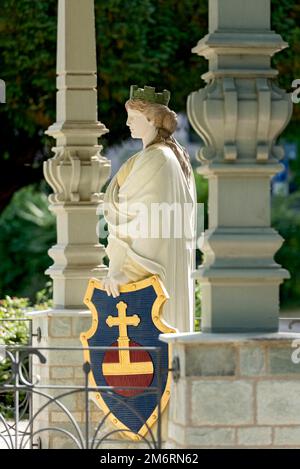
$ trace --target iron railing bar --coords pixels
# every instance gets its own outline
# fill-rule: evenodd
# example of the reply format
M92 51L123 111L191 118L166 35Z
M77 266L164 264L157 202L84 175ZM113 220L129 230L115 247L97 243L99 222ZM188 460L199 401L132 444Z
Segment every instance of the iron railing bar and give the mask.
M33 438L33 433L34 431L32 419L33 413L33 408L32 393L29 393L29 421L31 422L30 429L30 449L33 449L34 445ZM30 354L29 361L29 381L32 382L33 378L33 366L32 359L33 361L33 356L34 355ZM29 336L30 345L32 348L33 344L32 342L33 336L33 321L34 320L30 319Z
M48 405L56 404L67 416L72 424L74 425L74 428L77 433L79 439L80 439L82 446L84 446L84 443L82 433L78 423L73 416L71 411L59 400L63 398L73 394L77 394L77 392L73 390L72 391L55 397L48 394L44 392L40 392L32 388L31 390L30 390L32 394L36 394L45 398L49 400L41 406L32 417L33 421L43 410L45 410ZM30 421L26 428L26 431L29 426ZM24 436L21 441L22 446Z
M63 351L72 351L76 350L80 351L89 350L101 351L114 350L128 350L132 351L139 350L147 350L151 351L156 352L159 347L141 347L143 346L137 347L120 347L116 346L112 347L99 346L83 347L77 346L79 347L27 347L15 345L4 345L4 348L13 351L22 351L22 349L29 352L34 350Z
M14 398L14 402L16 403L15 408L15 449L19 448L18 447L19 426L19 390L18 392L19 378L18 370L17 368L15 375L15 379ZM16 355L16 361L18 364L19 360L19 353L17 350Z
M162 375L172 370L162 367L162 346L158 347L153 346L125 347L112 346L108 347L98 346L84 347L80 346L66 347L32 347L32 319L21 319L0 320L2 323L7 321L14 322L23 321L29 324L29 330L28 345L4 345L7 356L11 361L14 383L0 385L0 392L14 392L15 404L15 448L19 448L19 437L23 434L21 444L27 446L30 442L30 448L34 448L34 435L42 431L34 432L34 419L37 414L33 415L32 398L33 394L45 395L42 390L53 391L66 391L62 396L48 396L49 403L41 407L43 411L50 402L58 404L70 419L78 435L78 439L70 434L71 439L80 443L80 447L88 449L99 446L103 440L109 441L107 437L113 433L122 432L121 428L105 435L98 440L97 436L102 424L98 428L92 439L90 433L90 395L100 392L121 402L121 398L115 395L118 390L131 390L142 391L146 395L157 395L157 443L151 428L149 426L149 439L141 436L147 446L160 449L162 444L161 423L161 409ZM37 354L43 365L46 359L41 352L44 351L78 351L101 352L126 350L133 351L146 351L153 352L153 360L156 354L157 379L156 386L149 387L141 386L89 386L88 376L90 372L84 369L84 362L82 371L85 376L85 385L64 384L60 385L32 383L33 377L32 360L33 354ZM70 394L80 393L85 392L85 439L79 430L72 414L59 400ZM27 392L29 407L29 421L25 431L19 431L20 417L19 411L20 405L20 396L22 392ZM140 395L130 396L123 404L135 414L134 402ZM25 373L23 383L21 366L26 366L29 358L28 369ZM55 430L52 426L48 430ZM127 432L135 433L131 429ZM38 414L42 411L39 408Z
M113 387L109 386L89 387L88 390L90 392L105 391L124 390L144 390L150 394L156 394L156 391L158 391L158 387L154 386L150 388L141 386L129 386L121 385L119 386L115 386ZM86 389L84 385L83 386L61 385L53 385L49 384L47 385L31 385L33 386L25 385L18 385L17 388L19 391L24 391L27 389L34 389L32 388L42 389L65 390L63 389L79 390L83 391ZM6 389L15 389L16 387L13 385L5 385L5 388L3 388L3 392ZM0 389L1 391L1 384Z

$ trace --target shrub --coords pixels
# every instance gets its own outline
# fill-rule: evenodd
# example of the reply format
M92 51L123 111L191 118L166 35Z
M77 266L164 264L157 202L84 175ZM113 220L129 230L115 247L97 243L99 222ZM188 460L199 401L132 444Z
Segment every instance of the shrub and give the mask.
M291 278L284 281L281 287L281 301L283 306L287 307L300 306L300 241L300 191L297 191L287 197L283 196L273 196L272 203L272 225L280 234L284 238L284 242L282 246L275 256L275 261L280 264L290 272Z
M34 301L36 291L43 289L48 279L44 272L51 263L47 251L56 242L55 222L55 218L48 208L48 204L47 195L41 191L41 187L29 186L15 193L15 194L10 204L1 215L0 220L0 297L4 297L4 295L27 297Z
M52 301L49 299L50 289L49 285L44 289L36 294L37 302L36 306L31 306L28 298L19 298L7 296L0 301L0 345L30 345L30 321L26 319L25 312L35 309L46 309L52 305ZM7 391L0 394L0 413L6 418L12 418L14 414L14 397L13 392ZM3 358L2 361L0 355L0 386L9 380L12 366L11 360ZM23 408L25 417L27 412L26 401L26 394L22 392L20 395L20 410ZM25 372L28 371L29 363L26 358L24 361Z

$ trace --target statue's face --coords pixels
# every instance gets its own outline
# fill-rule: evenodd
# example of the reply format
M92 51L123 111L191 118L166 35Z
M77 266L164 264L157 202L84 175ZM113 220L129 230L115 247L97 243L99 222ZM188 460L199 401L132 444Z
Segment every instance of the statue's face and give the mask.
M147 135L155 129L155 128L152 123L150 123L147 119L144 114L137 110L133 110L129 108L128 111L128 116L126 124L129 128L131 133L132 138L141 139Z

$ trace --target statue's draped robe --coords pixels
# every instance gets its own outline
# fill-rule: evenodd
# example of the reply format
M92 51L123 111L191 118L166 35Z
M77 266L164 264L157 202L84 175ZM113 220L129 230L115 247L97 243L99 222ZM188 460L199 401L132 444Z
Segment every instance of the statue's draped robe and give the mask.
M194 281L191 276L192 272L195 268L196 218L196 191L193 173L189 187L180 165L174 153L168 146L161 144L154 144L136 154L124 163L117 174L113 177L106 191L104 199L104 216L108 224L109 237L106 251L110 261L109 274L122 271L132 281L140 280L154 274L158 274L165 285L170 298L166 302L163 308L163 318L171 326L175 327L181 332L194 330ZM129 231L135 229L146 230L146 226L141 217L146 212L140 206L131 205L140 203L151 213L151 204L167 203L170 209L175 202L180 209L173 210L174 215L170 227L171 236L166 236L162 229L150 238L151 220L149 216L149 231L139 232ZM181 231L176 231L174 236L174 226Z

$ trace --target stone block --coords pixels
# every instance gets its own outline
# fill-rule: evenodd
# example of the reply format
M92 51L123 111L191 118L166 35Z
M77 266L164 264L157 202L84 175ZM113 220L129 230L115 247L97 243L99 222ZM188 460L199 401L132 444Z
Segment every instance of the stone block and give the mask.
M269 347L268 350L268 358L269 372L276 375L279 374L298 374L300 379L300 364L293 363L292 358L292 354L294 350L289 343L287 346Z
M67 414L63 412L51 411L50 414L50 422L53 423L70 423L70 419L68 415ZM77 422L83 422L82 413L80 412L72 412L72 416L76 423Z
M189 397L188 393L189 391L189 387L186 382L186 381L181 379L178 383L172 383L171 394L172 398L170 404L170 413L175 423L184 424L188 423L189 416L188 405L189 401Z
M262 381L257 383L257 420L259 424L274 425L281 425L300 424L300 381L294 380L284 380L280 381L270 380Z
M267 446L271 445L272 441L272 427L257 427L253 426L248 428L240 428L237 430L238 438L238 444L244 446L248 447L259 446Z
M175 449L179 448L179 447L175 441L170 438L171 439L167 439L169 440L164 444L163 449Z
M238 381L213 380L209 381L196 381L192 383L191 396L192 394L191 420L194 425L199 425L203 426L208 424L223 425L252 424L254 419L254 408L253 387L251 383L243 381Z
M192 428L190 427L186 429L186 443L188 448L192 446L197 447L206 446L204 447L215 446L221 447L228 446L234 446L235 442L235 429L227 427L227 428L202 427Z
M73 378L74 374L74 369L73 367L61 366L59 367L53 366L51 367L50 368L50 378L57 379L62 379Z
M80 334L89 330L91 326L92 322L92 315L85 315L87 316L80 317L76 317L72 318L72 334L74 338L78 337L79 339Z
M72 319L69 317L63 317L60 316L56 317L51 317L49 322L49 335L52 337L71 337L72 333Z
M287 427L278 427L274 429L274 445L277 446L283 446L300 447L300 426L291 426Z
M77 348L81 351L82 345L79 339L80 338L72 338L74 337L66 338L55 338L49 337L48 342L48 347L61 347L66 348L70 347ZM82 351L82 355L83 357L83 353Z
M74 366L78 365L83 364L84 360L82 351L78 350L54 350L49 353L48 364L50 366Z
M225 346L205 346L198 347L187 347L186 352L186 376L231 376L235 375L236 367L236 352L235 347L229 345Z
M184 444L185 442L185 435L186 429L184 426L178 425L172 422L169 422L168 429L168 438L173 441L180 444Z
M65 410L72 413L79 410L76 405L76 397L78 393L71 393L73 389L62 388L64 389L54 389L49 388L46 392L56 400L49 406L49 411L53 411L58 412L65 413ZM60 384L58 381L54 384ZM70 380L68 385L71 385ZM63 384L67 385L64 382ZM62 406L61 408L60 403Z
M75 378L79 378L83 381L81 382L84 383L85 374L83 370L83 365L78 365L80 366L74 366L74 376Z
M265 352L263 347L249 346L244 346L239 349L240 363L240 374L243 376L257 376L261 375L265 373Z
M49 440L49 449L82 449L82 445L78 437L66 437L62 434L58 434L58 432L57 431L55 436L50 435Z
M235 429L229 427L225 428L215 427L188 427L174 424L174 423L170 421L168 429L168 437L176 446L179 445L186 448L197 447L220 447L233 446L235 443Z

